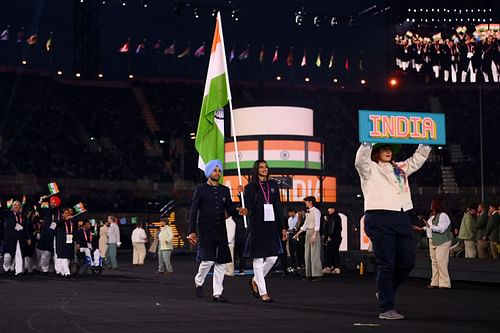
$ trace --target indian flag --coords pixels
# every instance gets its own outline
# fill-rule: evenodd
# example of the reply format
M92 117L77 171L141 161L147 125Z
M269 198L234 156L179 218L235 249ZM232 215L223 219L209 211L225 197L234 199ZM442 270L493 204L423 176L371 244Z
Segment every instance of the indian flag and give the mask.
M50 192L51 196L52 195L59 193L59 189L57 184L54 182L48 184L48 188Z
M266 140L264 143L264 158L268 163L270 168L288 168L311 169L321 170L322 164L322 144L318 142L299 141L289 140Z
M251 140L249 141L238 141L238 148L240 164L240 168L252 168L255 161L258 160L259 155L258 150L258 145L259 145L257 140ZM225 145L225 169L229 170L233 170L237 169L236 152L235 146L233 142L227 142Z
M74 209L76 213L76 215L86 212L86 210L82 202L79 203L73 206Z
M224 107L228 105L231 95L228 83L228 77L220 14L218 12L206 81L196 137L195 147L199 154L199 160L198 167L204 171L205 165L211 160L218 159L224 162Z

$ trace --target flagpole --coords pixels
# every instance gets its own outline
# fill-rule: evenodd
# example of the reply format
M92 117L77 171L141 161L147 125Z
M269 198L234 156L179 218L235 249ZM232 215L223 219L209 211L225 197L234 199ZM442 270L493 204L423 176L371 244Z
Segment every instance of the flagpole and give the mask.
M232 99L230 87L229 82L229 74L227 66L225 47L223 35L222 25L220 11L219 11L217 15L217 19L219 23L219 30L222 43L221 44L222 50L224 57L224 68L226 75L226 85L228 94L229 108L230 113L231 127L233 134L233 139L235 147L235 151L238 176L239 184L242 188L243 183L242 182L239 153L233 114ZM245 204L243 192L240 192L241 204L242 202L242 208L245 208ZM244 214L243 218L244 220L244 226L246 230L248 226L247 218Z

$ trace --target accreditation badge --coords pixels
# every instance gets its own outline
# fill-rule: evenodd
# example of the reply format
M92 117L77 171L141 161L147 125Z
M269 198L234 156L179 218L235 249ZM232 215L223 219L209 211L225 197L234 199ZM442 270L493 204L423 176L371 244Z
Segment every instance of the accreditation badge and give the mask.
M71 234L66 234L66 244L70 244L73 243L73 235Z
M272 204L264 204L264 221L267 222L274 222L275 220L274 209Z

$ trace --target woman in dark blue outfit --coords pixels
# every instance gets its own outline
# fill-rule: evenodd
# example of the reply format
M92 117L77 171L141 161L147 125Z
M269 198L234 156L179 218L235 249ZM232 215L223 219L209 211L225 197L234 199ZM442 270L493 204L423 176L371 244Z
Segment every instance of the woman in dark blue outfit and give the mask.
M277 183L269 178L269 169L266 161L262 160L257 160L254 164L249 183L245 189L244 197L249 213L250 220L249 227L249 236L247 244L247 252L253 260L254 277L250 281L252 292L255 297L260 297L263 302L272 302L272 298L268 295L266 287L265 277L274 265L280 252L282 252L281 239L286 240L287 234L287 226L283 226L283 220L279 188Z

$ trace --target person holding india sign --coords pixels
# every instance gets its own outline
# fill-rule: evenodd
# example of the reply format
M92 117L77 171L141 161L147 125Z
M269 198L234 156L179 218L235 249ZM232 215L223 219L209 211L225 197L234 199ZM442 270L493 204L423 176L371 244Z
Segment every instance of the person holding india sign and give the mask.
M428 144L437 142L444 134L444 119L436 121L433 131L426 130L429 122L423 119L436 115L401 113L397 114L377 111L369 111L361 110L359 116L361 144L357 152L355 160L355 167L359 174L361 181L361 186L364 197L365 223L365 230L373 245L373 249L378 263L377 282L377 296L379 303L379 318L392 320L406 318L395 310L395 294L400 284L408 275L414 266L416 253L414 244L412 227L408 213L413 207L408 177L421 168L429 156L431 148ZM401 162L395 162L394 158L401 148L400 143L420 143L413 156ZM404 128L391 128L398 125L396 120L404 118L408 119L415 118L405 123ZM386 121L380 120L387 116L395 116L393 121ZM421 135L425 132L431 135ZM398 136L402 131L404 135Z

